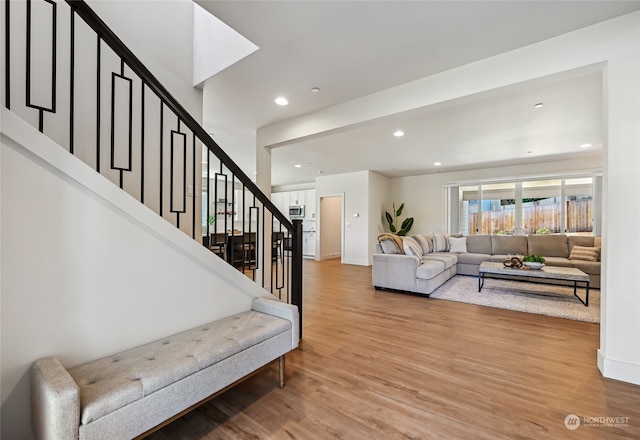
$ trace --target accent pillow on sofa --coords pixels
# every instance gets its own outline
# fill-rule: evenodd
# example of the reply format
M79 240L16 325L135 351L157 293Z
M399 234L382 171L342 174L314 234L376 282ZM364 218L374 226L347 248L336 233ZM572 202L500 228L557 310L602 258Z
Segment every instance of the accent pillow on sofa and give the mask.
M434 252L448 252L450 247L449 240L448 241L449 235L447 234L437 233L433 233Z
M458 238L454 237L448 237L448 239L450 246L449 252L456 253L467 253L467 237L462 237Z
M579 246L575 245L572 249L571 253L569 257L570 260L581 260L590 261L594 262L598 260L600 249L595 247L591 247Z
M402 239L394 234L388 233L383 233L378 236L378 241L380 244L384 253L387 254L403 254L403 248Z
M423 255L423 251L421 246L414 238L410 237L403 237L402 240L404 253L407 255L412 255L419 258Z
M423 234L416 234L411 236L421 245L423 253L423 255L425 255L433 251L433 242L431 238Z

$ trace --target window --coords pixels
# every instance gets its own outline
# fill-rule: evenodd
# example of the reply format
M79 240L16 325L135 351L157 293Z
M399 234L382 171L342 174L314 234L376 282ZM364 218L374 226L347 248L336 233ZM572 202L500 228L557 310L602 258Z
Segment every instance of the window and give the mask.
M459 232L465 235L488 234L498 234L511 235L553 233L593 234L594 228L594 218L599 210L594 205L593 195L596 178L584 176L584 178L535 180L527 181L492 183L462 186L453 186L449 188L449 199L451 203L449 211L451 232Z
M566 231L570 233L578 233L593 232L594 228L593 221L594 217L593 190L594 190L593 179L588 178L584 179L569 179L565 180L566 214Z
M522 183L522 227L525 234L546 233L559 233L564 232L564 226L562 220L562 199L561 194L562 180L556 180L531 181Z

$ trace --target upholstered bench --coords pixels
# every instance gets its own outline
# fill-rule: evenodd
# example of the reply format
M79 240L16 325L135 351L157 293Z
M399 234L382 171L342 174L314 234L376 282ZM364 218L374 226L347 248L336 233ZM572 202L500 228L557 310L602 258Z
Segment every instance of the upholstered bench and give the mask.
M33 426L38 439L129 439L152 432L183 413L276 359L280 359L280 386L284 386L284 354L298 346L298 312L296 307L273 299L255 298L250 310L104 358L67 369L54 357L43 358L35 362L32 369Z

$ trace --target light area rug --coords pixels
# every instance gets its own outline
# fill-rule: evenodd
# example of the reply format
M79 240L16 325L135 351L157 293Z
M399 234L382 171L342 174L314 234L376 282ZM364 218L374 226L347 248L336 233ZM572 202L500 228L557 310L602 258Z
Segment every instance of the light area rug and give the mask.
M487 278L481 292L478 292L478 278L472 276L456 275L433 292L430 297L435 298L530 313L594 323L600 323L600 291L596 289L590 290L589 299L589 306L585 307L573 294L573 287L524 282ZM581 298L585 298L585 289L579 287L577 293Z

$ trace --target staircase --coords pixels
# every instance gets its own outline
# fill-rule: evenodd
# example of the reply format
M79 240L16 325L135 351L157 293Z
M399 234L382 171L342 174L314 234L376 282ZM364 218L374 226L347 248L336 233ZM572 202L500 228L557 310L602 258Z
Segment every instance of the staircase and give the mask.
M113 184L229 264L228 271L240 271L260 286L282 300L297 305L302 315L302 221L291 222L229 157L204 129L84 1L29 0L20 2L6 0L5 5L5 73L4 106L106 178Z

